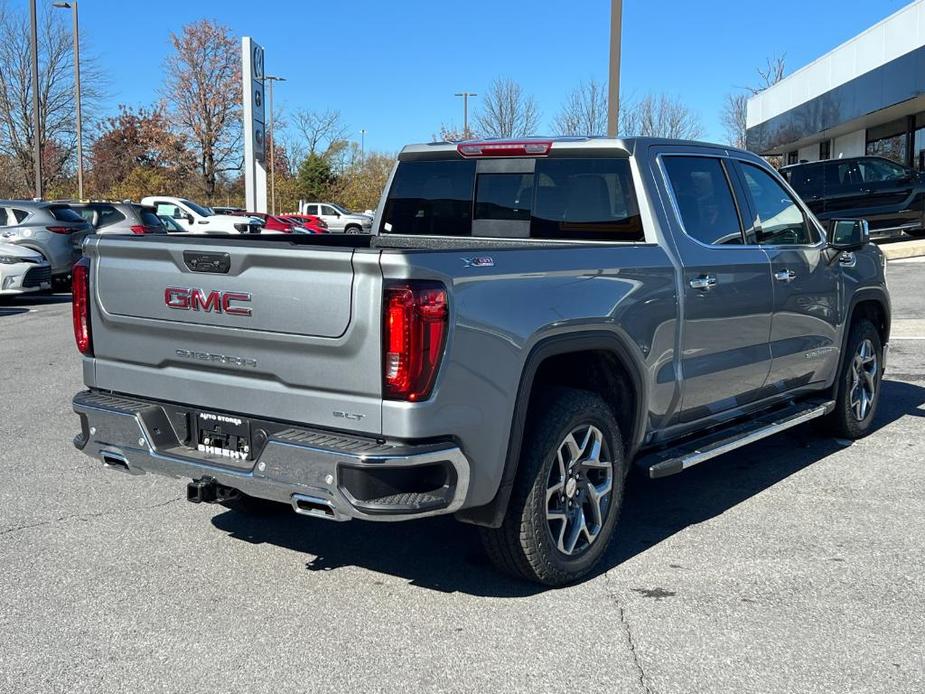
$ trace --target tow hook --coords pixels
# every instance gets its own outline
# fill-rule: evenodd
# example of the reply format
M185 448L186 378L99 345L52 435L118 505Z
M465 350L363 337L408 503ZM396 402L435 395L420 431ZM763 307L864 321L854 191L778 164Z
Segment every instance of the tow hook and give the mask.
M187 501L194 503L219 503L236 499L240 496L240 492L236 489L220 484L213 478L205 475L204 477L193 480L187 484Z

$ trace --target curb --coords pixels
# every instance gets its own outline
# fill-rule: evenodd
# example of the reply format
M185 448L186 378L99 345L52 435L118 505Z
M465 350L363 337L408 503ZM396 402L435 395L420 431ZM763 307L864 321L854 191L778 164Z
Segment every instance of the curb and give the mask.
M880 249L888 260L894 260L925 256L925 239L893 243L880 245Z

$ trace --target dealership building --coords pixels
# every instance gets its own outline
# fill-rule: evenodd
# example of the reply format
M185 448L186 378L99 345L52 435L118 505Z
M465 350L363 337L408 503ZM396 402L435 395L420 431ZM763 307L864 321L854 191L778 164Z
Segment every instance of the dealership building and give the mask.
M920 170L925 170L925 0L918 0L749 99L747 109L747 149L765 155L779 155L788 163L865 155L881 155Z

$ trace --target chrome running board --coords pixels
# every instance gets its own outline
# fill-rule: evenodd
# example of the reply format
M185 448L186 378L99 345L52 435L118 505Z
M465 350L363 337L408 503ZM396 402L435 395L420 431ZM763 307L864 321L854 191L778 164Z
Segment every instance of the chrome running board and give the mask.
M670 449L659 451L643 456L638 462L639 466L647 469L649 477L654 479L673 475L693 466L830 413L834 409L835 401L815 401L808 403L800 403L715 431L709 435L688 441Z

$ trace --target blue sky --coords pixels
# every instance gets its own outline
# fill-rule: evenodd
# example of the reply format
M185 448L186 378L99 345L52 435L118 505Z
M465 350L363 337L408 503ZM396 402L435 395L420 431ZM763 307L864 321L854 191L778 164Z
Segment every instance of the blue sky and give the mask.
M117 104L140 105L152 103L161 84L169 34L191 20L211 18L230 26L238 35L249 34L265 47L267 71L289 78L276 89L276 102L286 110L335 108L341 111L356 140L360 128L366 128L366 149L395 151L404 143L429 140L442 123L462 125L462 103L452 93L464 90L483 92L494 77L505 74L520 82L538 101L547 130L565 95L582 79L607 80L609 0L469 0L462 2L403 0L280 1L182 0L87 0L80 5L81 30L88 47L110 78L108 107L114 111ZM686 1L624 0L623 92L632 96L660 90L677 96L700 114L709 140L724 137L718 116L727 91L755 81L755 68L769 56L785 53L789 70L796 69L905 5L905 0L712 0Z

